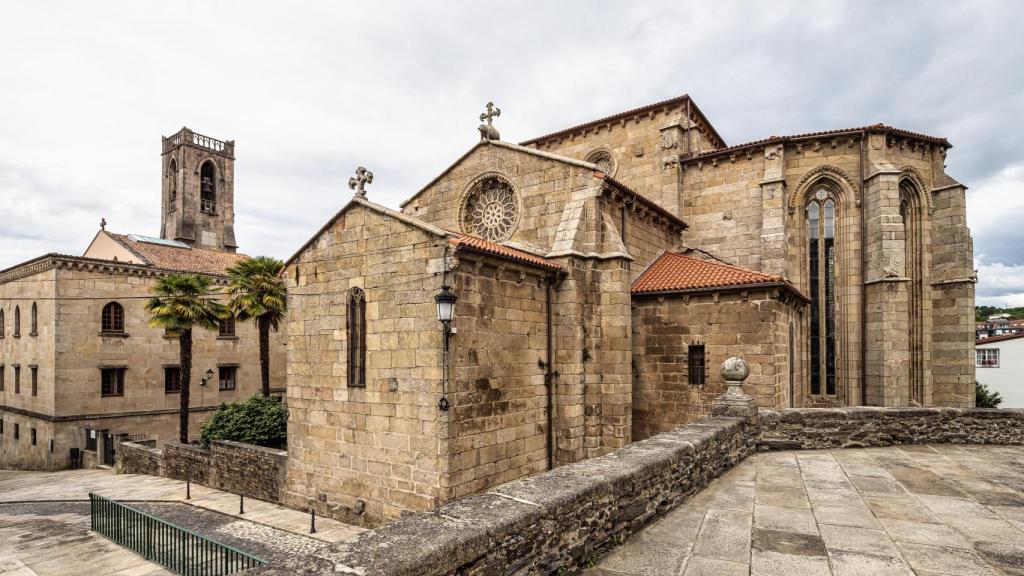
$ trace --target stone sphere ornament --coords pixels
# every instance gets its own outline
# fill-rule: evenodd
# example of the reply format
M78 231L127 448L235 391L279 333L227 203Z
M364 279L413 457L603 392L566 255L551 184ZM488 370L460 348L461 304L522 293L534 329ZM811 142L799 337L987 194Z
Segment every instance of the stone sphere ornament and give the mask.
M739 357L731 357L723 362L721 369L721 377L728 383L740 383L748 377L749 373L749 368L745 360Z

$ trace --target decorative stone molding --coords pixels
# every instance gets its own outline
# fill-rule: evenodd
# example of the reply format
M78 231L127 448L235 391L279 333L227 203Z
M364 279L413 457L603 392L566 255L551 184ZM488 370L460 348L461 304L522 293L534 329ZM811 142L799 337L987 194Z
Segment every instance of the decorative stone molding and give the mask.
M807 172L801 179L788 198L787 207L789 214L794 214L800 198L805 197L816 184L823 179L832 181L843 193L844 197L839 200L844 201L851 197L854 199L855 205L860 206L861 200L861 192L851 177L842 169L832 165L822 165Z
M931 194L927 192L929 189L925 185L925 179L918 169L909 165L905 165L899 168L900 174L900 179L906 179L911 180L918 191L920 196L926 207L928 214L931 215L934 209Z

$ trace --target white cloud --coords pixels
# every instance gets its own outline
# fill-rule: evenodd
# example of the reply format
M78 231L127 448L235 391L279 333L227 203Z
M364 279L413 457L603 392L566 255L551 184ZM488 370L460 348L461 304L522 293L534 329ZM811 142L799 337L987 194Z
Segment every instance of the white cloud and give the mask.
M494 100L504 111L497 124L505 139L516 141L688 91L730 143L778 134L883 122L948 137L956 146L948 157L950 172L972 187L970 210L979 252L1011 265L1024 263L1001 252L986 222L1023 221L1024 207L1012 191L1021 176L1011 168L1024 144L1016 127L1024 124L1024 75L1009 73L1024 66L1014 25L1024 17L1024 4L994 1L945 5L941 11L924 2L807 3L803 2L505 2L353 3L183 0L173 3L106 2L98 4L69 1L5 3L0 14L0 223L0 268L48 251L82 252L104 216L113 230L149 234L159 232L159 138L185 125L202 133L237 142L236 201L237 237L245 252L288 256L351 196L344 183L358 164L376 172L370 198L395 207L475 142L477 117L485 101Z

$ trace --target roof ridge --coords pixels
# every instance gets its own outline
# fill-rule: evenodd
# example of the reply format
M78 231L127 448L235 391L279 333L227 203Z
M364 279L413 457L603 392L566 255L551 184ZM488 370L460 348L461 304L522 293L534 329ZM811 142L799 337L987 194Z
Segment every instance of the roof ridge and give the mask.
M625 117L648 112L652 110L689 101L692 110L704 123L720 145L725 147L725 141L692 99L688 93L631 109L565 128L534 138L520 142L520 145L526 146L542 142L579 131L594 126L617 120Z
M784 276L772 274L732 264L729 264L714 260L705 260L674 251L666 251L662 256L669 254L696 261L702 263L710 265L733 269L739 271L752 273L768 277L774 279L784 279Z
M766 138L758 139L734 145L708 150L682 160L686 162L748 148L755 148L762 145L777 143L785 143L793 140L872 131L890 133L928 141L949 148L953 147L945 137L938 137L894 127L883 123L876 123L871 125L849 128L843 128L820 131L799 133L787 135L773 135Z

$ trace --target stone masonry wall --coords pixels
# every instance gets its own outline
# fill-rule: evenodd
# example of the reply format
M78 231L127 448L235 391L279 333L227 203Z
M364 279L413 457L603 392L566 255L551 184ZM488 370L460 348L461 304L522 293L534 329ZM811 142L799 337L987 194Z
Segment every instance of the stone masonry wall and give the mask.
M214 440L210 443L211 461L211 486L218 489L271 502L279 502L280 493L284 486L287 457L287 451L229 441Z
M443 504L436 513L411 515L380 529L364 533L354 541L336 544L332 555L338 572L368 576L516 575L561 573L583 567L603 549L613 546L648 523L667 513L716 477L746 457L753 448L753 430L738 418L712 418L630 445L606 455L563 466L551 471L505 484L487 492ZM301 573L302 559L293 563L254 570L251 574L268 575Z
M453 276L453 288L458 295L458 312L453 324L459 331L452 339L452 423L450 475L446 478L448 498L466 496L493 486L547 469L547 391L545 383L548 332L546 306L548 274L495 259L468 255L460 257L460 263Z
M761 429L758 445L761 450L782 449L813 449L882 446L901 444L939 443L1018 444L1024 443L1024 410L936 408L857 408L819 409L760 410L759 417Z
M176 442L167 442L164 447L164 469L166 476L173 479L190 481L206 485L211 484L212 469L211 452L198 446L181 444Z
M118 456L116 467L118 473L131 474L141 474L155 476L165 476L163 452L158 449L148 447L138 443L128 442L121 442L118 446Z
M189 481L225 491L270 502L279 502L281 493L284 487L287 452L238 442L214 440L209 450L196 446L168 442L162 451L132 442L121 442L118 449L117 472L121 474L143 474Z
M448 422L436 406L441 395L441 334L433 298L440 288L444 240L433 233L374 208L355 203L307 246L285 272L289 291L288 350L289 464L285 503L296 508L317 507L317 512L351 522L398 517L404 510L426 511L433 508L442 497L441 477L448 471ZM365 387L348 387L347 299L350 289L358 287L365 293L366 349Z
M806 306L794 299L789 305L778 300L778 290L760 290L746 292L695 294L673 294L635 298L633 306L633 439L643 439L709 415L713 399L726 390L717 367L730 356L740 356L749 362L751 373L742 388L762 407L783 407L801 402L798 383L805 377L805 362L801 344L805 338L799 312ZM705 345L705 381L703 385L689 382L688 350L690 345ZM792 322L794 333L794 356L789 355L789 331ZM790 366L792 362L794 387L790 388Z

